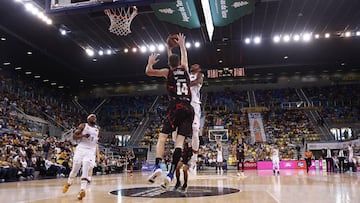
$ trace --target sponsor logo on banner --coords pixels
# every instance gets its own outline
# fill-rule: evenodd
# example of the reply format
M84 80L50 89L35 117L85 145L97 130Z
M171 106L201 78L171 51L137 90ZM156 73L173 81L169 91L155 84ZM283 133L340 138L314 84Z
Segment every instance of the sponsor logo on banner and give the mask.
M257 169L257 162L245 162L244 165L244 169L247 170L253 169ZM240 165L241 168L241 163L239 163Z

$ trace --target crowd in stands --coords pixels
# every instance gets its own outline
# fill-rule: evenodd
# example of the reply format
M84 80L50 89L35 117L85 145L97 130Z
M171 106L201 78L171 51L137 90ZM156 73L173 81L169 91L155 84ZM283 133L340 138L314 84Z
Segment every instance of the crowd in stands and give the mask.
M255 94L256 102L257 106L274 107L280 107L282 103L287 102L296 102L300 101L300 100L294 88L289 88L285 89L279 89L255 90Z
M346 85L336 85L332 86L312 87L304 88L305 93L313 104L315 106L319 107L320 114L325 121L331 123L354 123L360 121L360 96L358 93L360 90L360 84L350 84Z

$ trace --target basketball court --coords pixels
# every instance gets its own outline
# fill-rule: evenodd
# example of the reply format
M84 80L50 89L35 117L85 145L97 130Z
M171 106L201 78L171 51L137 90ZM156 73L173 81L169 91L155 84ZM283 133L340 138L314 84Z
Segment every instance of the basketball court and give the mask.
M155 202L160 203L175 202L179 203L192 202L204 203L205 202L213 203L238 202L248 203L253 202L271 203L288 202L294 203L309 202L323 202L332 203L357 202L360 197L360 190L358 177L357 173L336 174L313 170L308 174L303 170L282 170L280 176L274 176L270 170L246 171L244 177L236 175L235 171L229 171L222 174L217 174L213 171L200 172L197 176L191 176L188 183L189 187L187 193L173 191L174 182L168 191L163 191L159 186L161 181L157 180L156 184L150 185L146 184L146 179L150 172L136 172L132 175L124 173L118 174L94 176L83 202L123 202L127 203L132 202ZM80 187L79 180L72 186L66 194L62 194L62 187L66 182L66 178L58 179L38 180L22 182L4 183L0 184L0 195L2 198L2 202L32 202L37 203L44 202L59 203L70 202L79 202L76 197Z

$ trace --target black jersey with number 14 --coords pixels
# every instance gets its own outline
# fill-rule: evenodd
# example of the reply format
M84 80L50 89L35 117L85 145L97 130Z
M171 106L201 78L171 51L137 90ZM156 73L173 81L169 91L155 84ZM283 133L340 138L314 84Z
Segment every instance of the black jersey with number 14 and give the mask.
M169 70L169 73L167 79L167 89L170 100L174 100L191 101L190 80L189 74L188 73L184 67L180 66L179 67L172 69Z

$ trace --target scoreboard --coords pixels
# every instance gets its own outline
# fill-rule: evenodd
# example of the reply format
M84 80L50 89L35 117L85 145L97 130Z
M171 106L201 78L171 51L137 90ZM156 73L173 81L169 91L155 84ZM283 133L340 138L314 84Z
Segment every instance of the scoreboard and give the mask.
M245 76L245 72L244 68L236 68L224 67L226 68L216 69L208 69L207 72L207 78L215 78L232 77L240 77Z

